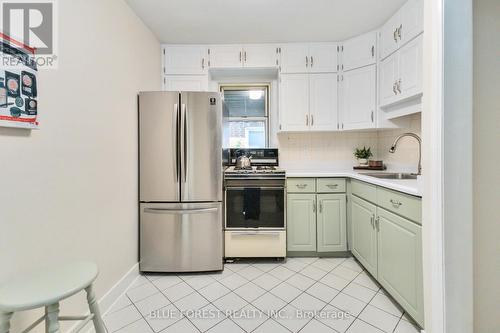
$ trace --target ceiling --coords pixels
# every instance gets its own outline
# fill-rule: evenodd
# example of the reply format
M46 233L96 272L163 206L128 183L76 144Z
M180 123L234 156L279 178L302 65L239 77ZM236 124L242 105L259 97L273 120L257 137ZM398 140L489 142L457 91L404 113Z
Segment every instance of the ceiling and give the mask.
M162 43L238 43L324 41L339 41L365 32L381 26L406 0L244 0L126 0L129 5L153 32Z

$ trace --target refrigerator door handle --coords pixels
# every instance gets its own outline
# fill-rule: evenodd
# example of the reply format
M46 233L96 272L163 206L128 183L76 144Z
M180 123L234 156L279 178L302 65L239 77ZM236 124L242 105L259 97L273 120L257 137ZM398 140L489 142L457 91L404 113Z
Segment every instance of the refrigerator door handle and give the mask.
M208 208L188 209L177 209L155 208L145 208L144 211L145 213L162 214L190 214L203 213L214 212L218 210L217 206L212 208Z
M182 109L183 121L183 152L184 156L183 163L184 168L183 172L184 182L185 184L187 180L188 164L188 147L187 149L188 143L188 135L187 130L188 132L187 119L187 109L186 104L183 103L181 109Z
M173 115L174 117L175 131L173 131L174 138L173 142L175 146L175 151L174 168L174 172L177 182L177 184L180 180L180 170L178 161L179 161L180 148L179 147L179 136L178 134L179 126L178 103L174 104L174 110Z

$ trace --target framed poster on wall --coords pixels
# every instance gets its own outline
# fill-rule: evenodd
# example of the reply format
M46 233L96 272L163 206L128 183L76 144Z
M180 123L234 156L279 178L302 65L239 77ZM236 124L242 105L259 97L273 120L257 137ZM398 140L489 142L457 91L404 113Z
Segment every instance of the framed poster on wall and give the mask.
M33 129L39 128L37 118L38 114L37 89L37 67L34 58L35 50L1 33L0 35L0 126Z

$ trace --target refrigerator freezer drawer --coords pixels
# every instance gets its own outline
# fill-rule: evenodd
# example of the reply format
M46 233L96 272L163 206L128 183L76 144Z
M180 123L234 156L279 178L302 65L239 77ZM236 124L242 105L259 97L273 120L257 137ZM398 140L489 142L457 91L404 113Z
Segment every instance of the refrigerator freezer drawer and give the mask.
M158 203L154 204L142 203L140 207L140 271L151 272L183 272L214 271L223 269L222 214L222 202L212 203Z
M286 257L286 231L282 230L280 231L258 231L254 232L248 231L225 231L225 258L252 257Z

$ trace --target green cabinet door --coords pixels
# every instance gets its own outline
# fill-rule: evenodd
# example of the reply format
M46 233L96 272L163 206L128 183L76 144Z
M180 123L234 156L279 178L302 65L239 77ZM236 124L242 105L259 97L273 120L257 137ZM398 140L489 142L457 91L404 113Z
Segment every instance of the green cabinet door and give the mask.
M346 222L346 194L318 194L317 197L318 208L317 217L317 251L320 252L347 251Z
M378 279L381 284L404 308L422 327L423 325L423 287L422 264L422 249L421 226L379 207L377 208L378 246Z
M354 255L375 278L377 277L377 232L375 226L376 206L364 200L353 195L351 203L351 217L352 245L351 250Z
M287 251L316 251L316 194L288 194L287 199Z

